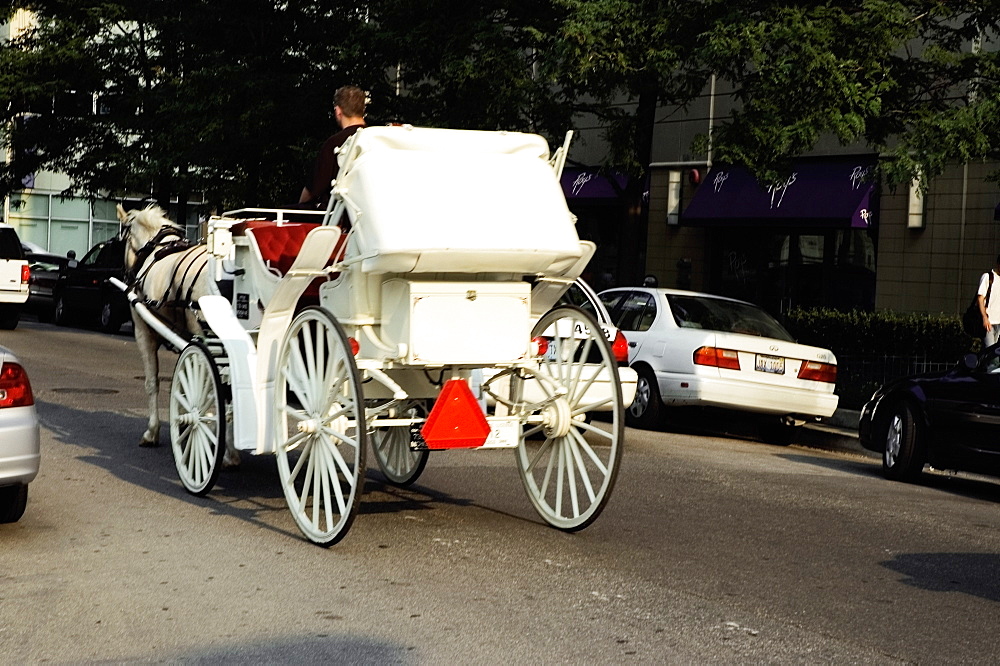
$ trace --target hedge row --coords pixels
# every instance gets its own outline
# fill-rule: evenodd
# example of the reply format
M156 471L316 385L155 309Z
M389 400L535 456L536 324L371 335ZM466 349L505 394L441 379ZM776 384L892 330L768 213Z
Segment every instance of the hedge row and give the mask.
M981 344L964 333L958 318L951 315L902 314L890 311L858 311L844 312L828 309L795 309L788 313L785 322L786 327L799 342L833 350L838 359L838 378L835 391L840 397L840 408L859 410L876 388L893 378L918 372L935 371L949 367L970 351L976 351Z
M837 356L855 356L878 357L887 356L922 357L937 361L957 361L965 354L978 348L980 343L963 332L959 318L953 315L904 314L891 311L854 311L844 312L826 308L796 309L787 312L784 325L798 342L831 349Z

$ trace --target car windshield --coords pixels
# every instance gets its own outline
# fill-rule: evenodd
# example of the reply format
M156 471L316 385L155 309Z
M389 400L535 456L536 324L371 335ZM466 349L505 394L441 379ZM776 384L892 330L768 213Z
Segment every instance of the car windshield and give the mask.
M792 337L774 318L758 307L748 304L704 296L667 294L666 298L678 327L706 329L723 332L743 334L792 341Z

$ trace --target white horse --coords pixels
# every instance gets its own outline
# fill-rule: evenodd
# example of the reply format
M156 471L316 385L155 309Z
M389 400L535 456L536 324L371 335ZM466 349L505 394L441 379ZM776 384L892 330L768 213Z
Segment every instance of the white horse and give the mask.
M173 224L159 207L149 206L142 210L125 211L119 204L118 214L126 241L125 269L129 285L152 312L183 337L203 335L204 326L194 305L201 296L211 293L207 252L204 244L192 244L186 240L183 229ZM159 371L158 349L165 341L133 311L132 316L136 341L143 363L149 414L147 429L142 436L139 446L159 446L160 421L158 409ZM240 464L239 454L227 436L223 467L230 467Z

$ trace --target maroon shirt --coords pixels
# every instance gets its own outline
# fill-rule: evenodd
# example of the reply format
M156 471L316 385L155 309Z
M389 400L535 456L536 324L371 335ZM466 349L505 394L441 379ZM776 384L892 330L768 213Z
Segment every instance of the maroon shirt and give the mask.
M339 171L339 165L337 161L336 149L340 147L359 129L366 126L363 124L349 126L328 138L321 148L316 160L311 181L307 185L311 198L304 205L309 208L325 209L329 200L331 189L331 183L336 177Z

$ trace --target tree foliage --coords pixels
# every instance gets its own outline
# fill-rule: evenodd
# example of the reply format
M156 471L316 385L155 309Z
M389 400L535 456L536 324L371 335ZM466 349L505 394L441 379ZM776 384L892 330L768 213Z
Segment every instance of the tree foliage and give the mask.
M302 165L310 159L317 141L331 132L332 71L347 80L364 75L351 48L328 38L363 20L362 11L335 3L267 2L260 0L147 0L136 2L88 2L69 0L14 2L14 9L29 8L37 18L34 27L0 50L0 106L6 119L17 120L6 135L15 158L0 171L0 187L9 192L27 174L42 168L64 171L72 180L74 190L92 196L107 192L146 192L163 202L180 193L203 191L210 201L234 203L291 202L298 197L289 180L301 184Z
M5 15L28 8L38 17L34 28L0 49L0 134L15 158L0 168L0 193L18 189L23 176L45 167L69 174L77 193L149 192L160 199L187 192L204 192L209 200L230 205L292 202L319 143L333 130L330 99L336 86L355 82L371 92L370 119L440 126L539 131L556 140L580 118L596 118L608 140L607 165L633 174L632 209L638 210L656 122L666 113L684 109L703 92L713 74L731 91L737 108L695 147L705 151L710 141L715 159L744 164L764 179L776 179L795 159L831 137L846 145L861 143L889 157L884 170L894 183L937 174L950 162L981 159L996 152L1000 141L999 0L865 0L801 2L706 0L542 0L526 3L515 0L375 0L368 2L297 0L14 0ZM78 108L86 99L96 100L97 113ZM641 218L629 224L641 236Z

